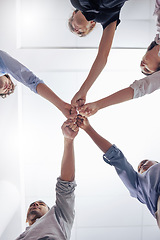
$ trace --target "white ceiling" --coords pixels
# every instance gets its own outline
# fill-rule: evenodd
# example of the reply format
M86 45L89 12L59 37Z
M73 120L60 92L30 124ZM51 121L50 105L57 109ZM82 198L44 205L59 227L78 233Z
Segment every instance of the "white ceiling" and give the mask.
M96 48L98 45L102 31L102 28L100 24L97 24L96 29L91 34L84 38L79 38L68 31L67 20L71 16L73 9L69 1L44 0L20 0L18 4L18 36L19 46L23 48L92 48ZM121 47L130 48L145 48L152 39L155 29L155 24L153 16L154 1L148 0L131 0L125 3L122 9L121 16L122 23L119 25L113 46L117 48Z
M0 101L1 117L0 127L1 135L1 145L0 182L5 181L6 190L10 189L8 197L6 192L6 198L1 198L4 213L1 217L0 233L4 230L0 240L11 240L24 230L26 212L29 202L42 198L51 207L55 200L55 186L56 178L59 174L63 147L63 138L60 127L65 119L63 115L52 105L15 81L17 85L15 93L7 99ZM96 29L88 37L79 38L69 32L67 26L67 20L73 9L69 1L63 0L0 0L0 27L1 31L0 48L7 52L27 66L49 86L63 99L69 102L84 80L94 59L101 34L101 27L97 25ZM120 238L127 240L143 240L159 240L159 231L153 218L145 207L136 200L132 199L112 168L106 166L102 159L102 152L98 150L89 138L81 130L75 142L76 166L76 178L78 186L76 192L76 217L71 240L106 239L114 240ZM154 0L130 0L124 6L121 16L122 21L117 30L109 60L105 69L88 94L87 101L93 101L129 85L135 80L143 77L139 69L139 62L146 48L153 39L156 31L155 20L152 15L154 6ZM157 131L160 119L156 108L151 107L160 100L158 92L148 97L105 109L89 119L97 131L123 150L126 156L135 168L140 160L146 157L160 161L159 156L159 141ZM14 190L15 185L19 194Z

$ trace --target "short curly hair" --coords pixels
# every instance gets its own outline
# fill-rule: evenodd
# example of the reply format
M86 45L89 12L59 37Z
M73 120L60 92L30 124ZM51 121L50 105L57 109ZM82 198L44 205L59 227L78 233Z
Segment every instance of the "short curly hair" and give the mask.
M80 10L76 9L73 13L71 17L69 18L68 22L68 26L71 32L74 33L80 37L83 37L87 35L92 31L95 26L95 25L91 25L90 27L86 32L82 33L75 32L73 27L72 24L73 18L73 14L78 12ZM96 24L96 22L94 23Z
M12 89L6 93L2 94L0 94L0 97L4 98L3 99L7 97L7 95L9 95L13 93L15 88L15 86L10 77L8 74L3 75L8 78L9 79L10 79L12 87Z

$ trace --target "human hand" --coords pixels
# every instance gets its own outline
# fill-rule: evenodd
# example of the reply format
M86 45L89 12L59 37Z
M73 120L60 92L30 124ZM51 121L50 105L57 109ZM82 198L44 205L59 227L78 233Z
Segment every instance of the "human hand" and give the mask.
M86 117L79 114L77 116L76 122L77 126L85 130L90 126L88 119Z
M74 107L80 107L84 105L86 100L86 94L80 90L74 95L74 96L71 101L71 105Z
M69 118L73 119L76 118L77 114L76 108L72 106L70 105L72 104L65 103L63 110L62 108L62 112L68 120Z
M92 102L92 103L85 104L84 106L78 108L79 113L84 116L87 117L88 117L95 114L99 109L97 103L96 102Z
M78 134L79 128L76 123L75 119L67 119L63 124L61 128L62 130L62 132L65 138L68 139L73 140L76 136Z

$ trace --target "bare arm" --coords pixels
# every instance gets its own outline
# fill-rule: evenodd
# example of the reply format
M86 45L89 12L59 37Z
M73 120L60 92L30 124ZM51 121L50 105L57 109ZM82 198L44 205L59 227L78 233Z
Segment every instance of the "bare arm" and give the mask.
M61 174L60 176L61 180L66 181L73 181L75 177L75 164L74 147L74 139L78 132L78 128L76 124L71 120L67 120L62 126L62 130L64 137L64 149L61 166Z
M103 33L99 47L98 53L96 58L87 77L85 81L78 92L76 94L71 101L72 105L77 106L77 105L82 106L82 104L84 104L86 99L86 95L88 91L102 71L105 66L107 62L108 56L111 48L114 35L116 26L116 21L110 24L104 29ZM80 101L80 102L77 101L81 100Z
M69 118L70 117L74 117L76 114L76 112L74 108L71 108L71 105L65 102L61 99L46 85L42 83L39 83L37 86L37 93L44 98L49 101L57 107L65 116L65 117Z
M93 129L88 120L88 119L79 115L77 121L77 125L85 131L91 138L100 149L105 153L112 145L112 144L101 136Z
M88 117L94 114L99 110L106 107L116 104L124 102L132 99L134 94L134 90L130 87L123 89L111 95L97 101L90 103L86 104L82 107L79 108L80 115L81 114L85 116Z

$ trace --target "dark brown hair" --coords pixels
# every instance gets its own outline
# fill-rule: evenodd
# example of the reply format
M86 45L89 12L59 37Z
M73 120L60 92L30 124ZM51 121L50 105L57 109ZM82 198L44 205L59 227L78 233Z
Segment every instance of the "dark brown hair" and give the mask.
M148 45L147 52L154 48L156 45L159 45L154 41L153 40L149 46ZM147 76L150 75L154 74L152 73L146 73L142 71L143 74ZM159 64L156 70L155 71L155 72L160 71L160 64Z

